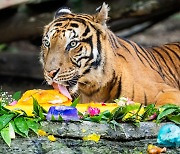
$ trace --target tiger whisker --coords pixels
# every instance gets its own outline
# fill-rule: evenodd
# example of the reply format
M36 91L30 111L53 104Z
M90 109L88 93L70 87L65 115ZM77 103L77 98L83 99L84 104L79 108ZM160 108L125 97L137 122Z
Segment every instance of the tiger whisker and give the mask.
M71 80L67 81L67 82L71 85L69 86L74 85L77 83L77 80Z
M68 80L73 83L77 83L77 80Z
M72 78L74 79L78 79L79 77L79 75L77 75Z
M72 95L73 99L74 99L80 96L79 95L78 93L75 93Z

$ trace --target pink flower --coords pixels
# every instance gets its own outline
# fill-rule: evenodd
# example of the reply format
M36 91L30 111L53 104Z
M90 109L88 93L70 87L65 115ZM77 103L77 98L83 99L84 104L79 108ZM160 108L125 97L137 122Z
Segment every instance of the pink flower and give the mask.
M90 116L94 116L99 114L100 113L100 109L99 108L95 108L89 107L87 111L87 112Z
M134 104L133 100L132 102L128 97L127 99L126 105L127 103L127 105Z
M13 106L17 104L17 100L15 100L8 105Z
M130 100L130 99L125 97L121 97L121 98L115 100L116 103L120 106L130 105L136 103Z
M157 117L157 113L155 113L151 115L148 119L149 120L153 120Z

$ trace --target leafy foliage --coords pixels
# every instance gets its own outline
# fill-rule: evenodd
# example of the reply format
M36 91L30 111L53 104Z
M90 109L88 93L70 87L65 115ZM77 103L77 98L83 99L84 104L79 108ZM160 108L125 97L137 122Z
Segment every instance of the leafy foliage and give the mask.
M34 97L33 100L33 112L35 116L35 117L39 119L39 121L45 120L46 119L45 115L47 112L43 107L42 108Z
M166 105L165 105L159 108L160 113L159 114L157 118L157 123L159 123L166 120L166 121L168 120L173 122L177 124L180 124L180 106L177 106L172 104L168 104Z
M22 94L21 95L21 91L16 91L18 92L15 92L12 96L13 99L17 101L21 98Z
M142 104L133 102L128 99L120 99L121 105L116 108L111 112L107 110L103 112L97 112L97 114L91 114L88 112L82 113L78 112L80 118L83 120L101 123L108 123L115 129L119 126L121 122L130 122L138 126L139 122L146 121L154 120L158 123L165 121L171 121L177 124L180 124L180 106L169 104L163 106L157 109L154 104L150 104L147 106L143 106ZM28 116L24 111L20 110L15 111L11 111L5 108L5 105L10 103L14 100L18 100L21 96L21 92L17 92L13 95L9 95L8 93L1 90L0 93L0 134L2 138L9 147L11 144L11 139L15 137L15 133L23 137L28 137L30 130L37 134L40 126L39 122L45 120L46 120L46 116L47 112L42 106L40 106L35 98L33 98L33 112L34 116ZM79 97L70 105L75 108L79 101ZM60 117L58 121L63 121L62 117ZM119 101L117 98L116 103L117 101L117 105ZM96 110L91 110L94 111Z
M37 134L37 132L40 126L39 123L40 120L45 119L44 112L47 112L36 102L38 101L34 100L34 110L35 116L33 117L28 117L26 113L25 112L11 111L5 108L4 105L4 101L3 103L1 98L0 103L0 133L2 138L9 147L11 144L11 139L14 138L15 138L15 133L23 137L28 137L30 130ZM21 94L19 91L12 96L13 98L13 99L17 100L20 98ZM7 96L3 95L3 97L5 97ZM7 94L8 93L4 93L2 94Z
M76 107L79 102L80 98L79 97L77 98L73 101L71 105L72 107Z
M81 119L100 123L104 122L108 122L109 123L117 126L120 122L129 122L134 124L138 126L138 124L139 122L150 121L154 120L155 121L158 123L165 121L169 121L173 122L177 124L180 124L180 107L175 105L168 104L163 106L158 109L159 108L156 108L154 104L149 104L148 106L144 106L139 103L136 103L127 105L123 106L120 106L116 108L111 112L107 111L102 112L99 114L94 116L90 116L90 115L86 113L83 117L83 118Z
M10 131L9 127L7 127L3 128L0 132L2 137L6 144L10 147L11 142Z

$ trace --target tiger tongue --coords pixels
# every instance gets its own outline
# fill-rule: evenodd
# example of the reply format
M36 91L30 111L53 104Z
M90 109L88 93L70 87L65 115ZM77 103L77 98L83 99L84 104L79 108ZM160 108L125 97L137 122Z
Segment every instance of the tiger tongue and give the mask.
M52 84L52 85L54 89L59 90L59 92L71 100L72 100L72 98L69 92L65 86L55 83Z

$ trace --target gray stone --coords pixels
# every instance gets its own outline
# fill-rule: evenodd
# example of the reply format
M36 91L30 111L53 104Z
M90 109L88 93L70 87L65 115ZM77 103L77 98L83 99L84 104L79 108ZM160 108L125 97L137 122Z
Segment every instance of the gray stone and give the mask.
M116 130L111 126L107 124L102 124L85 121L81 122L42 122L42 129L46 131L49 134L53 134L58 140L54 142L49 141L47 137L42 137L32 136L28 138L24 138L18 137L14 140L13 140L10 149L0 138L0 154L6 154L4 153L13 154L73 154L102 154L100 153L107 154L140 154L138 153L147 154L147 148L148 144L152 144L156 145L156 140L158 131L160 127L167 123L162 123L158 125L152 122L142 122L139 127L132 125L134 124L123 123L116 127ZM88 135L94 133L101 135L101 139L97 142L91 141L83 141L81 137ZM180 153L180 148L167 148L167 153L175 154Z
M115 140L129 140L143 138L155 138L160 127L166 123L162 123L158 125L156 123L150 122L141 122L139 127L132 124L124 123L118 125L120 126L116 126L116 130L111 126L107 124L101 124L87 121L83 121L83 122L71 122L64 123L66 122L61 123L57 122L43 122L41 123L43 127L44 130L49 132L55 135L63 137L66 136L66 137L70 136L76 138L81 138L86 135L94 133L101 135L101 138ZM84 130L85 132L82 131Z

